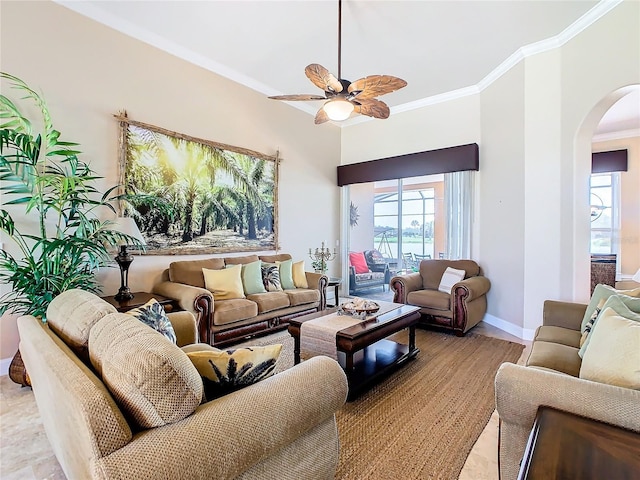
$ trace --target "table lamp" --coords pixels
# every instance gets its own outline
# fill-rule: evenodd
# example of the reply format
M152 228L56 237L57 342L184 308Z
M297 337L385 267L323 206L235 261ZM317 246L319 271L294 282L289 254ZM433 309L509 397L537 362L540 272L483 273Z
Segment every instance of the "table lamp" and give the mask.
M120 301L131 300L134 296L131 292L128 286L128 273L129 267L133 260L133 256L129 253L127 249L130 244L124 243L119 243L120 250L115 259L120 268L121 278L121 286L118 292L115 296L115 300ZM144 245L145 241L133 218L129 217L117 217L113 223L111 229L127 235L136 239L140 245Z

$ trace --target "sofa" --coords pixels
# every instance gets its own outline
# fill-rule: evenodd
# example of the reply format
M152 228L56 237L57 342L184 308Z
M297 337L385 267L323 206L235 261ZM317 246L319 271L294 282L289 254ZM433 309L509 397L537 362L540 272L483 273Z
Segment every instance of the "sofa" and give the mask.
M580 344L584 328L583 322L588 305L549 300L544 302L542 325L536 331L529 356L524 365L505 363L500 366L495 378L495 391L496 407L499 417L499 467L501 480L513 480L517 478L525 449L539 406L547 406L635 431L640 433L640 391L584 378L583 358L579 356Z
M338 363L326 357L317 357L227 395L202 403L202 379L184 351L133 316L121 313L95 295L81 290L70 290L56 297L49 306L46 323L30 315L18 318L21 353L48 439L67 479L272 479L333 479L338 460L338 439L334 414L345 402L347 391L346 378ZM168 314L180 346L197 339L195 318L187 311Z
M326 309L326 292L328 277L322 273L305 272L306 281L308 288L300 288L247 295L243 298L214 301L214 294L205 288L205 280L201 269L219 270L237 264L245 265L260 261L271 264L293 259L288 253L274 255L252 255L237 257L220 257L198 260L172 262L162 274L161 281L152 287L153 292L172 299L183 309L194 314L198 322L199 340L210 345L223 346L235 343L252 336L270 333L287 328L289 319Z
M366 250L361 252L349 252L349 258L350 262L349 269L349 294L354 295L380 287L385 291L391 277L388 263L382 257L377 250Z
M487 306L486 294L489 290L491 285L490 280L483 275L479 265L473 260L437 260L421 260L417 272L394 276L390 281L390 287L394 292L394 302L412 305L421 307L421 315L420 323L440 327L451 330L460 337L482 320L486 312ZM443 276L448 267L464 272L464 278L454 283L450 288L450 293L439 290Z

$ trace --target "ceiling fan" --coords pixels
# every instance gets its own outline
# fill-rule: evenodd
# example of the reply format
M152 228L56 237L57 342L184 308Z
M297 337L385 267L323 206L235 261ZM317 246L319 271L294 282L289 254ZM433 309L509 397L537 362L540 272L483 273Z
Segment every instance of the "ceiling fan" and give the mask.
M309 94L271 96L267 98L286 101L304 101L327 100L317 113L315 117L315 124L321 124L329 120L338 121L346 120L353 112L375 118L384 119L388 118L390 113L389 107L383 102L374 98L381 95L390 93L406 86L407 82L397 77L386 75L371 75L352 82L341 78L341 48L342 0L338 0L338 74L337 78L324 67L318 64L310 64L305 69L305 73L312 83L324 91L324 96Z

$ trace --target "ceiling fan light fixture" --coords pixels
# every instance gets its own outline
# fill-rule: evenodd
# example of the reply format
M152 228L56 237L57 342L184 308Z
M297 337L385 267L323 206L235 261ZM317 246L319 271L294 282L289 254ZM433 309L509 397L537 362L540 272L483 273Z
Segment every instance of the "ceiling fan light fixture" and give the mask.
M342 121L347 119L351 114L354 110L354 104L344 99L337 98L339 99L332 99L324 104L323 108L330 120L337 121Z
M384 120L390 116L390 110L387 104L375 98L381 95L393 92L406 86L407 82L399 78L387 75L372 75L361 78L353 82L341 78L342 0L338 0L338 74L337 78L321 65L316 63L309 64L305 69L305 75L316 86L323 90L324 96L310 94L278 95L268 97L272 99L286 101L304 101L327 100L324 104L316 113L314 121L316 125L322 124L330 120L335 121L342 121L347 119L354 113Z

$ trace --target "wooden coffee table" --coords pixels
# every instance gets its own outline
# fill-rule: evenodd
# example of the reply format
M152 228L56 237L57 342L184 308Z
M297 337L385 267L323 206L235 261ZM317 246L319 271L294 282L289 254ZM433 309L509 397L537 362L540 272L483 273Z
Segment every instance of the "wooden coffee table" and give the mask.
M415 327L420 316L419 308L414 306L398 304L397 308L382 314L372 319L363 321L353 326L341 330L336 333L336 342L338 361L346 373L349 385L349 392L348 399L352 400L378 380L416 356L420 350L415 345ZM294 339L294 359L296 364L300 362L300 332L302 324L307 321L335 314L338 308L331 308L322 311L306 315L289 320L288 330ZM391 335L408 328L408 344L402 344L387 338Z

